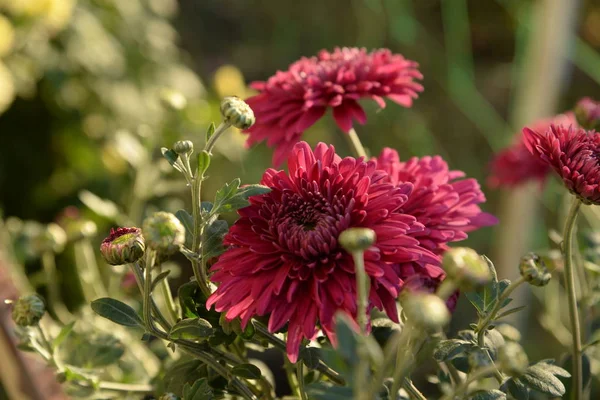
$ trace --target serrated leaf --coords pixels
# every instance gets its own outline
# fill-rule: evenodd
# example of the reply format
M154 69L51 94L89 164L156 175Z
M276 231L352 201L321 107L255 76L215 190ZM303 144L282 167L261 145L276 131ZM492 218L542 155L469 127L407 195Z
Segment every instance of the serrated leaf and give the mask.
M187 339L194 340L205 339L213 334L214 330L209 322L200 318L188 318L180 321L172 327L168 337L175 339Z
M208 127L205 135L206 141L207 143L210 138L211 138L215 131L215 125L212 121L211 123Z
M451 339L447 340L441 340L437 345L434 351L433 356L436 361L445 361L450 360L460 355L465 353L472 345L472 343L468 341L456 339Z
M507 393L508 393L517 400L529 400L529 390L526 385L517 378L510 378L502 385L501 389Z
M223 238L227 233L229 228L227 222L223 220L214 220L209 226L205 228L203 244L202 245L202 256L206 261L223 253L224 249L223 242Z
M483 390L477 391L469 398L472 400L502 400L507 398L505 393L499 390Z
M61 358L66 364L87 369L104 367L112 364L120 360L125 351L124 345L114 336L106 333L92 333L88 332L84 333L72 332L67 342L66 340L58 350Z
M246 185L240 188L240 179L236 177L230 184L226 184L216 192L212 213L223 213L233 211L246 206L249 204L248 199L252 196L268 193L271 189L262 185Z
M484 315L491 310L497 301L502 289L498 282L496 270L490 259L485 256L481 256L486 262L492 277L491 281L487 284L475 291L469 292L465 294L468 299L478 311L480 315Z
M214 399L214 394L212 388L210 387L206 378L201 378L192 385L186 383L183 389L183 400L210 400Z
M353 392L352 388L348 387L344 387L334 386L330 384L319 382L320 383L312 384L307 386L307 392L310 396L311 399L320 400L347 400L353 398Z
M193 237L194 223L193 216L189 214L186 210L178 210L174 215L181 221L185 228L186 232L186 240L185 242L186 246L191 247Z
M72 321L71 323L64 325L61 329L59 333L54 339L52 342L52 346L54 349L60 346L64 341L72 332L76 321Z
M519 379L530 388L549 395L552 396L559 397L565 394L565 385L542 365L536 364L527 368L526 372L522 375Z
M239 364L231 369L231 373L236 376L241 377L247 379L261 379L261 372L259 368L254 365L250 364Z
M98 299L92 302L91 305L92 310L101 316L123 326L136 327L144 328L144 323L135 310L126 304L115 299L106 297Z
M197 161L197 167L196 176L199 180L202 177L208 168L210 164L211 159L210 155L207 151L203 150L199 153L198 152Z
M565 369L551 363L551 360L544 360L535 364L541 366L546 370L559 378L562 383L564 384L566 393L571 393L572 382L571 375L567 370L573 370L571 354L567 354L561 362ZM592 376L591 371L590 358L583 352L582 356L581 375L583 388L587 387Z
M312 370L317 368L319 364L320 360L320 349L313 347L307 347L303 348L300 354L302 360L307 367Z

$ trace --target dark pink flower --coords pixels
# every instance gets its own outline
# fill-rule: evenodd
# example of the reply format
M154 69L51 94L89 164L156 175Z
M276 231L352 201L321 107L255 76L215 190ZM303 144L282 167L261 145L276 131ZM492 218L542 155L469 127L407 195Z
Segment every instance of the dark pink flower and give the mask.
M515 143L501 151L496 155L491 164L491 174L487 181L489 186L495 188L502 187L511 188L532 180L543 183L551 169L548 165L532 155L527 149L524 143L522 134L519 134ZM545 132L552 123L568 126L572 125L577 127L577 122L573 113L569 112L567 113L558 115L552 118L540 120L531 126L531 129L537 132Z
M576 105L575 110L575 114L577 118L577 121L582 128L589 129L596 129L600 128L600 103L588 97L584 97Z
M239 210L240 219L232 226L224 241L230 247L213 266L211 280L220 284L207 303L208 308L214 305L218 312L225 312L228 319L241 318L244 327L253 316L270 315L268 327L272 333L288 324L287 352L290 360L296 362L302 338L313 339L317 332L317 322L334 344L334 314L339 310L356 318L356 285L352 257L338 245L338 234L351 227L366 227L374 230L377 236L376 243L365 252L365 267L371 281L370 306L385 310L392 320L397 321L396 301L402 282L398 275L398 266L408 262L435 263L439 260L432 252L422 248L412 235L425 229L414 217L398 212L408 199L413 185L409 183L392 185L386 173L377 169L377 162L348 157L343 159L336 155L333 147L320 143L313 152L304 141L295 145L288 161L288 173L269 169L264 174L261 183L271 188L271 193L250 197L250 206Z
M547 131L540 133L527 128L523 130L525 144L532 155L546 163L558 173L568 190L578 197L584 204L600 204L600 135L593 130L589 131L571 126L567 127L563 125L551 125Z
M357 101L363 98L373 99L383 108L387 98L405 107L410 107L413 100L423 88L414 79L422 79L422 75L417 69L418 64L386 49L380 49L368 53L365 49L351 48L336 48L332 53L322 50L316 57L304 58L290 65L286 72L279 71L265 82L255 82L250 85L261 93L246 100L253 110L256 118L256 124L246 131L249 135L248 145L266 140L269 147L275 147L273 162L277 167L285 160L295 143L300 140L302 133L322 117L328 108L332 108L334 117L339 127L346 133L351 129L355 120L362 124L366 123L366 114Z

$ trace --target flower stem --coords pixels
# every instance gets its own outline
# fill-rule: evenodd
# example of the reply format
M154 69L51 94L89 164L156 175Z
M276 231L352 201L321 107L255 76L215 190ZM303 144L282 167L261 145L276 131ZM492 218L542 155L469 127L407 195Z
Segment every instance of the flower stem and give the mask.
M417 400L427 400L425 396L419 391L410 379L406 378L405 378L404 382L404 386L405 390L409 393L410 397Z
M45 276L48 293L49 301L51 305L51 308L57 320L64 325L68 321L74 318L74 317L63 303L60 297L60 291L58 285L58 278L56 272L56 265L54 253L47 251L42 254L41 260L42 266Z
M224 133L231 125L231 124L227 122L221 122L219 126L215 129L215 131L211 137L210 137L205 146L204 150L211 154L212 150L214 147L217 141L223 132Z
M413 355L413 350L417 348L417 344L421 341L417 338L420 336L408 321L403 327L401 336L398 338L398 342L396 356L396 364L394 370L392 387L390 392L394 394L398 392L404 382L408 368L412 361Z
M161 281L161 289L169 315L171 319L171 323L176 323L179 318L179 314L177 310L177 307L174 301L167 278L166 278Z
M576 400L582 399L583 390L582 371L582 350L580 324L576 295L573 266L573 231L579 210L582 204L580 200L575 197L571 206L566 220L563 234L565 262L565 274L566 286L568 297L569 312L571 328L572 342L572 388L571 399Z
M344 136L348 142L354 153L357 157L367 157L367 153L360 140L356 131L352 127Z
M369 278L365 271L364 258L364 251L353 251L352 256L354 261L356 278L357 292L357 321L363 335L366 335L366 333L368 322L367 312L368 302L368 290L370 282Z
M304 374L303 369L304 365L302 361L296 364L296 373L298 385L298 391L300 395L301 400L308 400L308 397L305 390L304 379Z
M192 252L199 254L201 246L203 231L202 226L201 203L201 187L204 176L202 175L193 177L193 182L191 191L193 212L193 221L194 225L193 229ZM199 259L195 258L192 261L193 272L197 282L201 290L206 297L210 296L211 292L208 283L208 278L206 268L200 263Z

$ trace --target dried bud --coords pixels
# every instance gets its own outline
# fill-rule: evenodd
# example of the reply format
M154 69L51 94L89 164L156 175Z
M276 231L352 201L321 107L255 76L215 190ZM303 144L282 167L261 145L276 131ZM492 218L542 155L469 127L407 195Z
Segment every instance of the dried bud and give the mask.
M177 252L185 242L185 228L176 216L170 213L164 212L157 212L144 220L142 229L145 240L148 247L158 252L162 256L168 256Z
M534 286L545 286L550 280L552 276L548 270L542 258L538 255L534 253L530 253L521 258L519 268L521 276L529 283Z
M247 103L235 96L229 96L231 97L226 97L222 100L220 108L224 121L239 129L244 130L250 128L255 122L255 117L253 111Z
M45 313L45 306L44 302L40 296L34 294L32 295L21 296L13 305L12 318L15 323L20 326L32 326L37 324L41 319Z
M486 262L477 252L472 249L463 247L449 249L443 256L443 268L446 272L449 279L456 281L460 288L464 290L468 290L485 284L491 280L491 274L488 266Z
M160 100L163 107L176 111L184 109L187 105L187 100L183 94L177 91L170 89L163 89L160 94Z
M363 251L367 249L373 245L376 240L376 236L375 232L371 229L367 228L350 228L340 233L338 240L341 246L346 250L351 253L357 251Z
M588 97L584 97L578 102L575 107L575 112L576 118L578 123L582 128L592 130L590 129L596 130L600 128L600 103L595 101Z
M121 265L135 262L143 256L145 249L144 239L139 228L131 227L129 228L123 228L111 229L110 235L102 241L100 250L103 257L108 264L113 265Z
M412 292L404 295L401 300L403 309L408 321L421 328L429 332L434 332L439 330L448 324L450 320L450 314L444 301L436 295L425 293Z
M522 347L517 342L508 342L498 349L498 363L501 370L511 376L519 376L523 374L529 365L528 357Z
M176 395L173 393L165 393L160 396L159 400L180 400L180 398Z
M182 140L174 143L173 148L173 149L176 153L181 155L184 154L190 155L193 152L194 148L193 142L192 142L188 140Z

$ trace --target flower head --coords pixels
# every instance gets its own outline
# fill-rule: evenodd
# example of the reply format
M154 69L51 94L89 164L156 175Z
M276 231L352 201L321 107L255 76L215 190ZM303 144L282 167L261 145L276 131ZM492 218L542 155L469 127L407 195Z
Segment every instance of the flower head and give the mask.
M492 161L491 166L491 174L488 180L488 185L493 188L504 187L508 188L517 186L531 180L543 182L552 169L549 166L538 158L531 155L524 143L523 136L519 134L515 143L499 152ZM530 126L532 130L538 132L543 132L547 130L551 124L561 124L567 126L577 126L574 114L570 112L558 115L552 118L541 120Z
M150 248L157 251L162 256L169 256L174 254L179 251L184 244L185 240L185 228L178 218L174 214L166 212L159 211L146 218L143 223L142 230L146 245Z
M304 141L295 145L288 161L288 172L268 169L260 182L272 189L269 193L251 197L249 206L238 211L240 217L225 237L225 243L230 247L213 266L211 281L221 283L206 305L226 314L227 319L241 318L244 327L253 316L270 314L268 328L273 333L288 324L287 352L290 359L296 362L302 338L315 338L317 322L335 344L334 316L338 310L357 318L355 271L352 257L338 242L339 234L349 228L359 227L372 229L375 233L374 244L364 251L366 273L370 276L369 308L384 309L392 320L398 321L396 301L402 283L398 275L397 265L410 262L434 263L439 259L428 250L419 247L418 241L409 235L424 229L413 217L396 211L406 202L413 184L392 185L385 172L376 169L376 162L337 156L333 147L320 143L314 151Z
M30 295L22 296L14 303L12 313L12 318L15 323L20 326L32 326L37 324L41 319L45 313L45 304L41 297L36 294Z
M111 229L110 235L103 240L100 249L102 255L106 262L111 265L121 265L135 262L141 258L145 250L145 243L140 229L135 227Z
M239 129L249 129L255 122L255 116L253 111L246 102L235 96L230 96L225 98L221 101L220 110L224 121Z
M363 125L366 121L366 114L357 101L363 98L372 99L383 108L387 98L405 107L410 107L413 100L423 88L415 79L421 79L422 75L417 69L418 64L386 49L375 50L369 53L364 49L354 48L337 48L332 52L323 50L315 57L301 59L290 65L286 72L279 71L265 82L254 82L251 86L260 93L246 100L256 114L256 124L246 131L249 135L248 146L266 139L268 147L276 147L272 163L277 166L285 160L295 143L299 141L302 133L320 119L329 108L333 108L333 115L339 127L345 132L351 130L354 119Z
M525 144L532 155L546 163L556 171L563 181L564 185L585 204L600 204L600 135L594 131L586 131L572 126L568 127L561 125L551 125L549 129L543 133L536 132L528 128L523 131Z

